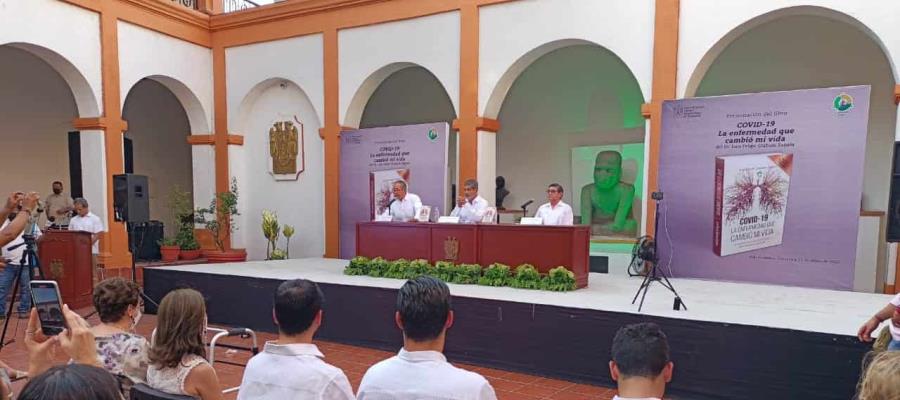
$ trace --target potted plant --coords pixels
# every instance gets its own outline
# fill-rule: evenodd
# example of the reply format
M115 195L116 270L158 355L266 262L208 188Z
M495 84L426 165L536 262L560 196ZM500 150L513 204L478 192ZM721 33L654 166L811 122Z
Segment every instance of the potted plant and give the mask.
M177 232L174 239L180 248L181 252L179 257L184 260L193 260L199 258L201 252L199 244L194 236L193 230L194 226L194 212L192 204L192 197L191 193L183 190L177 185L173 187L168 196L169 208L174 219L174 225Z
M278 221L277 213L267 210L262 210L262 221L261 226L263 234L267 241L266 260L283 260L289 258L289 248L290 238L294 235L295 231L293 227L285 224L282 228ZM278 248L278 240L282 232L286 239L286 246L284 250Z
M188 227L187 229L181 229L176 237L176 241L180 248L180 258L184 260L194 260L199 258L201 254L200 246L195 237L192 228Z
M237 207L238 195L237 183L234 177L231 182L230 191L218 193L211 201L209 207L195 209L195 222L204 225L213 237L216 249L205 252L208 263L239 262L245 261L247 256L245 250L226 249L225 241L230 233L234 232L237 228L233 217L239 214Z
M168 237L159 240L158 243L160 246L161 257L163 262L173 262L178 260L180 252L180 248L175 238Z

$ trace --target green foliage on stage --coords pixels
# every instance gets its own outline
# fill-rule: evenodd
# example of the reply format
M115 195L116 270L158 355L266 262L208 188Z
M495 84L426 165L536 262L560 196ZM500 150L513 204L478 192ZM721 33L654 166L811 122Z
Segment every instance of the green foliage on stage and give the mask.
M511 280L510 286L525 289L540 289L543 287L542 278L538 270L533 265L527 264L523 264L516 268L515 275Z
M484 270L483 275L478 281L478 285L493 286L509 286L511 282L511 271L509 266L498 263L493 263Z
M455 264L449 261L439 261L433 265L423 259L411 260L401 259L389 261L381 257L371 259L359 256L352 258L344 270L344 275L380 277L399 279L411 279L423 275L429 275L449 283L460 284L475 284L487 286L501 287L506 286L525 289L539 289L555 291L568 291L575 290L576 284L573 273L562 266L554 268L546 275L542 275L533 265L525 264L518 266L514 271L507 265L496 263L484 268L477 264Z
M570 291L575 289L576 283L574 273L562 266L560 266L550 270L547 277L544 282L543 289L553 291Z

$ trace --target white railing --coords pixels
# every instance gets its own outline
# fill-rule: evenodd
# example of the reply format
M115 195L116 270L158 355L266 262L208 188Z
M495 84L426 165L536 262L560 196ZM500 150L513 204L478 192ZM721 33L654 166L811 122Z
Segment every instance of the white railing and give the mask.
M258 4L250 0L223 0L223 9L224 13L227 13L239 11L251 8L258 7Z

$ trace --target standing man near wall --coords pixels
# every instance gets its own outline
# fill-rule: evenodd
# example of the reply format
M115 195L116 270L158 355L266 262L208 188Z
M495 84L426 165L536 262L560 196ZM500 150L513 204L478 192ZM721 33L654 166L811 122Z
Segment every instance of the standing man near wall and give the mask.
M52 186L53 194L49 195L46 200L46 217L49 222L59 228L64 228L69 224L71 212L74 210L74 204L72 199L69 195L63 194L63 184L59 181L53 181Z
M99 247L98 243L99 237L99 233L103 231L103 224L99 217L89 211L89 203L83 198L74 199L74 207L76 212L76 216L72 218L69 223L69 230L76 231L84 231L92 234L92 272L94 285L98 284L98 268L97 257L99 253Z

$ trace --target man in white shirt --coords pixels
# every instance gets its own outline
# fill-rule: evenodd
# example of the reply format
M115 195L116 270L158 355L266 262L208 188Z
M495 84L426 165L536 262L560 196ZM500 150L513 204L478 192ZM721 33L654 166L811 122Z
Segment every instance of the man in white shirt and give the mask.
M407 193L407 182L399 180L392 184L392 192L394 199L390 206L389 211L393 221L398 222L405 222L414 221L422 207L421 199L415 194Z
M561 185L557 183L553 183L548 186L547 195L549 202L541 205L535 214L535 218L542 218L542 225L573 225L574 215L571 207L562 201L564 191Z
M618 383L618 393L613 400L658 400L663 398L666 384L671 381L674 365L669 356L669 347L666 336L655 323L639 323L625 326L619 329L613 340L612 349L612 360L608 363L612 379Z
M20 277L20 289L19 306L17 312L20 319L28 318L31 302L30 286L31 270L26 266L29 260L22 260L26 249L26 245L23 236L27 234L33 236L35 240L40 238L41 232L36 223L28 223L25 229L19 233L18 237L2 248L2 257L7 264L0 275L0 319L6 318L6 296L11 289L17 273ZM14 213L10 213L0 229L6 229L19 214L28 214L24 211L18 211Z
M280 400L290 399L307 400L348 400L355 399L350 383L343 371L323 361L324 356L312 342L314 336L322 321L324 296L316 283L303 279L297 279L283 282L276 290L274 297L273 319L279 330L278 340L267 342L262 352L252 358L246 366L237 399Z
M453 325L453 314L449 289L444 282L426 275L408 281L399 289L395 322L403 332L403 346L398 355L373 365L363 376L358 392L358 400L453 400L457 399L480 400L495 400L497 395L484 377L476 373L457 368L448 363L443 353L447 330Z
M481 222L489 204L484 198L478 195L478 182L473 179L465 180L464 187L464 195L458 196L456 207L452 210L451 215L460 217L460 221L466 223L472 223Z
M97 256L99 253L99 233L104 230L103 224L99 217L89 211L89 205L86 199L82 198L74 199L74 204L76 215L70 220L68 229L74 231L84 231L92 234L92 268L95 285L98 281L99 274L97 270Z

